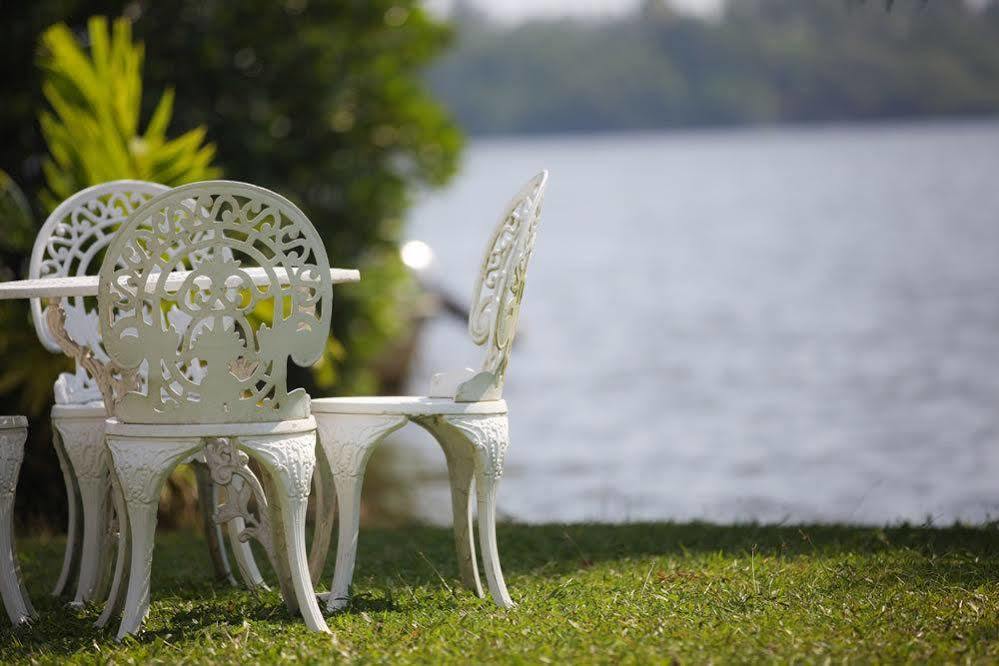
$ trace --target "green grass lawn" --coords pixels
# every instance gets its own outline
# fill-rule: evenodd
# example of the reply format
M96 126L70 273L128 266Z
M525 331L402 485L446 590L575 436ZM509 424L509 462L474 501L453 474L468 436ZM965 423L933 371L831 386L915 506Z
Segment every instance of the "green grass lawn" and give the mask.
M508 583L517 608L505 612L459 588L449 530L423 527L362 531L353 607L328 619L333 635L311 634L287 612L275 591L255 595L214 582L203 543L190 533L160 533L154 565L152 610L143 635L116 645L111 632L91 628L100 609L68 610L46 594L60 565L61 541L20 540L24 576L41 615L30 630L0 629L0 662L110 661L122 663L329 661L582 663L586 662L825 661L946 661L993 662L999 659L999 530L995 528L908 528L875 529L831 526L793 527L635 524L631 525L501 526L499 537Z

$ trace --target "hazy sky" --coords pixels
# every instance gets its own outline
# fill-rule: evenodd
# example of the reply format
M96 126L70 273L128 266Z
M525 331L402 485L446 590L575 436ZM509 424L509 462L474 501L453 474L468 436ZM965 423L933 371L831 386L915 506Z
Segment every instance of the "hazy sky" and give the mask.
M547 16L570 15L584 16L617 14L631 10L638 4L639 0L472 0L473 3L497 19L512 21L534 16ZM670 4L678 8L701 13L709 13L718 9L723 0L670 0ZM428 0L427 5L437 9L448 9L454 0Z

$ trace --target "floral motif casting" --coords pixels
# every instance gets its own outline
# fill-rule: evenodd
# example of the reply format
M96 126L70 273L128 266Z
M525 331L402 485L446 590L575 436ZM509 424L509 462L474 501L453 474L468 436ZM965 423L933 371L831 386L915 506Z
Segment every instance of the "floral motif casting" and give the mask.
M180 187L156 197L130 215L110 245L101 268L99 297L100 325L107 353L125 369L148 368L148 388L127 393L117 406L117 415L125 421L149 423L204 423L257 421L307 417L309 397L301 390L287 392L286 379L288 357L300 365L310 365L322 355L329 329L332 287L328 260L320 236L302 212L289 201L261 187L225 181L211 181ZM176 291L167 290L166 278L173 270L193 269ZM244 268L260 266L269 278L265 284L255 284ZM182 314L187 326L178 326L168 314L175 309ZM286 272L287 280L278 279L278 268Z
M496 384L501 388L513 341L526 277L526 270L534 245L541 212L541 205L547 181L547 172L542 172L533 178L510 203L488 247L473 294L473 303L469 318L469 333L476 344L486 346L486 357L481 370L493 374Z

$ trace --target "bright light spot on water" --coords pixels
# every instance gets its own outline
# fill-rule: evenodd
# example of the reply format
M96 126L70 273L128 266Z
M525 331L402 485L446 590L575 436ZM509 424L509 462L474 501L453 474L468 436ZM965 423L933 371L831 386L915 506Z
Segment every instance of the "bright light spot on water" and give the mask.
M405 265L414 270L420 271L425 269L433 262L433 251L429 245L422 241L416 240L411 240L403 244L400 251L402 260Z

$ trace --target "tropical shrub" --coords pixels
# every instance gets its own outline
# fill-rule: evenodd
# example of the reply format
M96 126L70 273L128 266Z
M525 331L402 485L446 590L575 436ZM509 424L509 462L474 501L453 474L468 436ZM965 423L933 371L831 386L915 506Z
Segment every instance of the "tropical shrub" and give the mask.
M39 211L48 212L65 198L86 187L113 179L132 178L176 185L218 176L221 170L211 165L215 146L205 143L205 128L195 128L172 140L167 137L175 94L168 88L156 103L145 129L141 132L143 44L133 42L130 21L120 18L110 27L106 18L93 16L88 22L85 48L65 23L54 25L41 34L38 58L41 91L48 106L38 113L39 128L49 152L40 163L45 183L36 190ZM42 444L51 435L43 417L52 399L52 385L58 373L71 367L71 360L45 351L38 342L24 301L0 303L0 396L19 412L32 416L32 443ZM38 227L27 199L7 173L0 171L0 250L7 279L22 276ZM43 460L31 455L22 473L25 482L37 487L60 486L61 482L54 455ZM43 494L32 506L45 514L61 510L58 493Z
M205 128L197 127L172 140L166 137L174 102L174 90L168 87L160 97L144 132L139 129L142 104L142 70L145 46L133 43L131 23L128 19L117 19L110 31L106 17L92 17L88 23L89 55L64 23L48 28L41 38L42 53L38 63L43 73L42 92L51 109L41 111L39 122L49 153L42 166L47 186L41 195L45 208L51 209L64 199L87 186L122 178L146 180L172 186L217 177L221 172L211 164L216 147L205 143Z
M289 380L324 394L387 390L400 373L384 371L387 351L407 333L407 304L414 300L415 289L397 255L405 214L417 190L444 184L456 169L462 134L423 86L423 69L450 43L450 29L432 19L417 0L245 0L237 3L76 0L41 0L5 6L0 35L6 51L0 70L0 166L22 185L38 221L59 199L94 181L133 176L173 184L215 176L214 165L231 178L257 183L284 194L299 204L321 232L335 265L361 267L364 282L337 290L328 353L315 368L292 375ZM0 400L34 415L31 447L44 450L49 433L42 412L50 400L53 377L68 361L40 349L22 303L0 304ZM21 482L55 491L33 495L30 510L52 516L63 509L55 455L27 457ZM94 36L99 21L83 32L90 15L126 15L141 45L132 45L125 22ZM0 245L8 276L23 277L31 241L10 252ZM187 131L171 141L164 134L172 114L174 126ZM143 85L165 92L159 97L142 96ZM12 223L0 216L0 238ZM218 152L203 143L210 136ZM150 119L140 132L140 118Z

